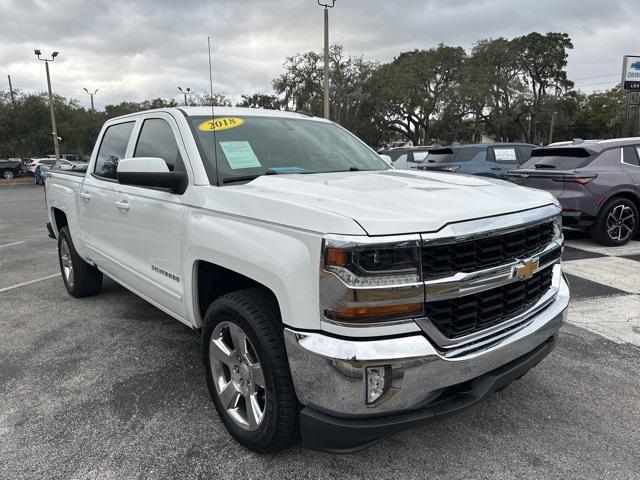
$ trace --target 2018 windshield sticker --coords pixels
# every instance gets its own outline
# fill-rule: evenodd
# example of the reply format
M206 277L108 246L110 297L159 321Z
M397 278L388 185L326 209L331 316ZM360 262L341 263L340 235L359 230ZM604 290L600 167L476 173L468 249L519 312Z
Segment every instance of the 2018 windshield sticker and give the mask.
M244 120L242 118L234 117L219 117L212 120L208 120L199 124L198 126L198 130L205 132L219 131L238 127L244 124Z

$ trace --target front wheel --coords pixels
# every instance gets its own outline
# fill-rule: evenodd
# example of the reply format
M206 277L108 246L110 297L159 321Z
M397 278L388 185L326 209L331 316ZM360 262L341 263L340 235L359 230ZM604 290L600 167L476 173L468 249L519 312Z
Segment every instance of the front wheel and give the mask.
M14 173L10 170L4 170L2 173L2 177L7 180L10 180L14 178Z
M214 301L205 314L203 333L203 357L208 388L216 409L226 428L236 440L248 448L261 453L270 453L285 449L296 440L298 431L298 404L290 372L283 339L283 331L276 302L270 293L262 289L256 288L238 291L227 294Z
M606 246L622 246L629 242L636 234L638 230L638 210L635 204L631 200L624 198L614 198L605 204L598 216L591 230L591 235L593 239Z

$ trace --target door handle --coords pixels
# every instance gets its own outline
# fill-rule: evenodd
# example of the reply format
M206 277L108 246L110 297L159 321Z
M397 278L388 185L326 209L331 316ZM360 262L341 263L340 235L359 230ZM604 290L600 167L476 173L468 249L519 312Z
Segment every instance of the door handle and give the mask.
M91 194L84 192L80 192L79 195L82 199L87 201L91 199Z
M501 170L501 168L499 167L491 167L491 170Z
M119 201L115 202L116 207L122 210L129 210L130 208L130 204L125 200L121 201Z

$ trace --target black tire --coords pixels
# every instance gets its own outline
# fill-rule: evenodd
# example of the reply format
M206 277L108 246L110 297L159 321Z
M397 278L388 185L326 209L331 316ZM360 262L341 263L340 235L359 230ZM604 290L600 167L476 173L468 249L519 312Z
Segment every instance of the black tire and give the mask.
M219 415L230 434L240 443L250 449L260 453L273 453L287 448L297 440L299 429L299 407L290 371L283 338L283 329L277 304L270 292L260 288L253 288L229 293L215 300L206 311L202 333L202 348L207 384L212 400ZM222 404L215 383L212 366L210 349L214 332L219 324L228 325L230 322L242 329L256 353L264 375L265 404L264 409L264 417L254 431L249 431L240 427Z
M7 180L10 180L14 178L14 172L10 170L3 170L2 173L2 177Z
M604 205L599 213L595 222L590 231L591 237L596 241L606 246L620 246L624 245L634 238L638 231L638 209L633 201L626 198L618 197L610 200ZM611 231L611 227L615 222L615 217L620 211L626 212L629 217L618 229L615 225ZM622 230L623 234L619 234Z
M89 296L99 293L101 289L103 280L103 275L98 269L84 261L78 254L72 241L68 227L64 227L59 231L58 240L58 253L60 268L65 286L70 295L77 298ZM72 268L72 276L66 275L64 262L68 262ZM64 252L68 253L66 259L63 259Z

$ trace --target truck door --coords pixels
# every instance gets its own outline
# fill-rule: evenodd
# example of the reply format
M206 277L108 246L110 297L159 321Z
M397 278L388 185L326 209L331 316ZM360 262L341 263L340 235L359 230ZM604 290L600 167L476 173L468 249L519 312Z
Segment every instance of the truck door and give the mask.
M182 202L182 196L166 190L141 186L116 184L116 202L112 207L118 214L118 236L114 240L118 260L125 266L118 275L133 288L166 309L183 318L187 317L184 295L184 275L181 258L182 224L185 208ZM170 171L185 171L184 159L186 155L176 123L169 114L157 113L142 117L134 136L135 140L131 157L156 157L165 160Z
M79 193L79 208L82 225L82 232L84 243L88 251L88 256L100 267L110 272L114 270L114 262L117 257L117 251L112 239L118 233L118 212L114 206L117 181L116 172L118 161L126 156L135 121L130 120L125 122L109 125L99 140L100 144L92 170L86 176Z

